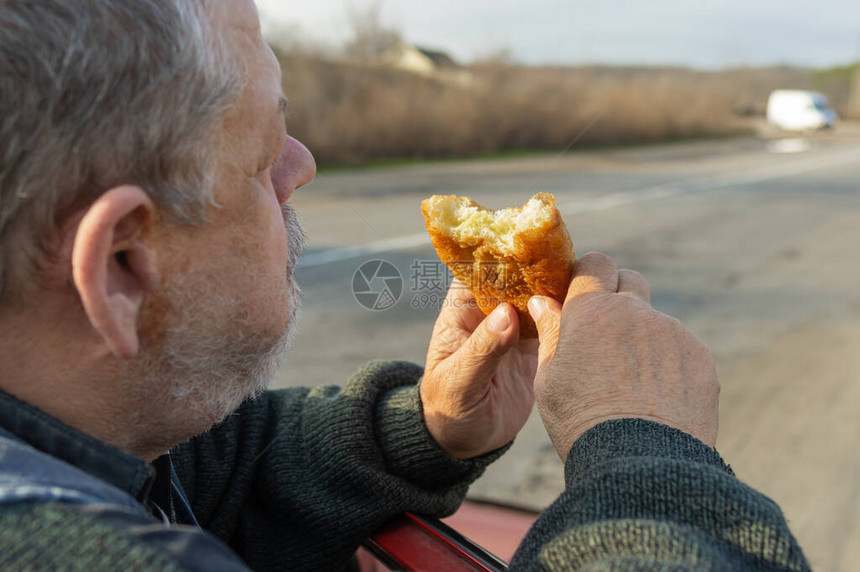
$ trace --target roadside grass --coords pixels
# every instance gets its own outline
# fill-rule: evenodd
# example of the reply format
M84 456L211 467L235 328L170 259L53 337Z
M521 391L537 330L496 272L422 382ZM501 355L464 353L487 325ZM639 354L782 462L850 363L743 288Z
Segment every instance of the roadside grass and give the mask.
M572 148L528 149L519 149L496 151L479 154L470 154L441 157L406 157L363 161L359 163L342 163L330 162L318 164L318 173L332 173L359 168L365 170L407 168L418 165L430 165L462 162L467 161L506 161L519 159L558 158L569 152L574 152L578 154L593 153L610 149L615 150L642 149L653 147L681 146L699 142L717 141L742 137L758 136L757 129L744 125L739 125L736 130L721 134L706 134L695 136L671 138L642 142L635 141L614 143L610 145L600 144L576 145Z
M391 68L340 62L298 52L279 55L284 77L284 90L290 102L288 130L312 150L322 168L363 165L394 166L420 160L460 160L466 158L507 158L560 151L570 147L579 150L611 145L628 145L729 136L747 132L738 116L762 113L769 92L776 87L809 87L810 73L790 68L702 72L681 68L573 68L490 65L459 70L456 75L423 76Z

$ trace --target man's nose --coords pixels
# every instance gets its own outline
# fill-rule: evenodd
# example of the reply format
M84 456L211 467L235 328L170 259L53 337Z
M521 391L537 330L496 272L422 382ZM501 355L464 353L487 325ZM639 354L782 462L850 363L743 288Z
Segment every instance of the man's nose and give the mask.
M280 204L285 203L296 189L310 182L316 176L316 163L310 151L301 143L293 137L288 136L285 143L281 154L272 169L272 182Z

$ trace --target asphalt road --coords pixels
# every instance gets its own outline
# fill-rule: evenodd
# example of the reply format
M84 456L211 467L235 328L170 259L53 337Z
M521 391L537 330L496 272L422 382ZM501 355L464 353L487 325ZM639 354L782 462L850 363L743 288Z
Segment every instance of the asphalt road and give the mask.
M600 249L623 266L639 270L651 281L654 307L679 318L707 343L714 353L722 385L719 450L742 479L778 502L816 570L850 570L860 559L860 203L860 130L850 128L800 141L746 139L543 156L512 160L440 163L409 167L324 173L293 198L311 240L298 275L306 297L300 332L276 385L342 384L360 363L373 358L401 358L423 363L445 274L436 275L436 258L423 229L418 203L432 193L466 194L492 208L521 204L537 191L553 191L579 253ZM511 451L474 485L471 496L539 509L547 505L562 488L561 467L535 412ZM392 263L404 278L398 302L385 310L370 311L358 303L352 293L354 273L363 262L378 259ZM368 286L377 293L387 284L378 278Z

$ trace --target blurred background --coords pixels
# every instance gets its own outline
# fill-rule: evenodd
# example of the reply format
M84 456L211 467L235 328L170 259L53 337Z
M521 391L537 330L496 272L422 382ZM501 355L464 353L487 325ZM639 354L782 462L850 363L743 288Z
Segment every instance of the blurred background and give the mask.
M373 358L398 358L423 363L430 332L450 276L439 264L424 230L419 203L430 194L465 194L491 209L521 204L538 191L554 192L578 253L599 249L650 279L655 308L679 318L713 349L722 384L719 450L741 478L778 502L816 570L853 570L860 556L860 208L860 4L834 0L815 2L665 0L660 2L535 0L527 5L506 0L436 1L257 0L266 35L281 62L289 105L288 129L318 158L320 176L292 198L310 238L299 272L306 300L299 333L277 385L343 384L358 365ZM536 511L548 505L563 487L560 463L534 414L511 451L471 488L471 498Z
M362 164L370 161L451 157L562 148L598 117L600 121L579 138L577 148L730 135L754 128L754 117L763 116L770 91L786 87L821 91L843 118L860 117L860 90L855 63L860 57L860 8L845 0L829 0L816 3L726 0L703 2L672 0L654 3L540 0L525 8L513 1L425 2L401 0L355 2L258 0L266 32L282 63L293 108L289 129L312 149L321 164Z

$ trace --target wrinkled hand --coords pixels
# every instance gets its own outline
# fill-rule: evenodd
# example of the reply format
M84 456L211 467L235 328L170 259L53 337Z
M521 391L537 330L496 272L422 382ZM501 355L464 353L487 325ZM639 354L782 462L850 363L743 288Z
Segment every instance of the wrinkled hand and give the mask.
M537 365L537 339L519 340L519 316L510 304L502 304L486 317L476 304L474 296L460 283L455 281L449 291L433 331L421 386L421 396L427 428L441 448L454 457L466 459L492 451L508 443L523 426L533 407L533 383Z
M564 306L551 298L533 297L528 307L537 324L540 338L539 365L534 387L539 413L558 453L564 461L572 445L585 431L606 420L629 417L653 420L686 432L713 447L717 436L719 387L713 360L708 349L677 320L655 310L650 306L650 287L638 272L617 269L612 259L598 253L590 253L578 260Z

